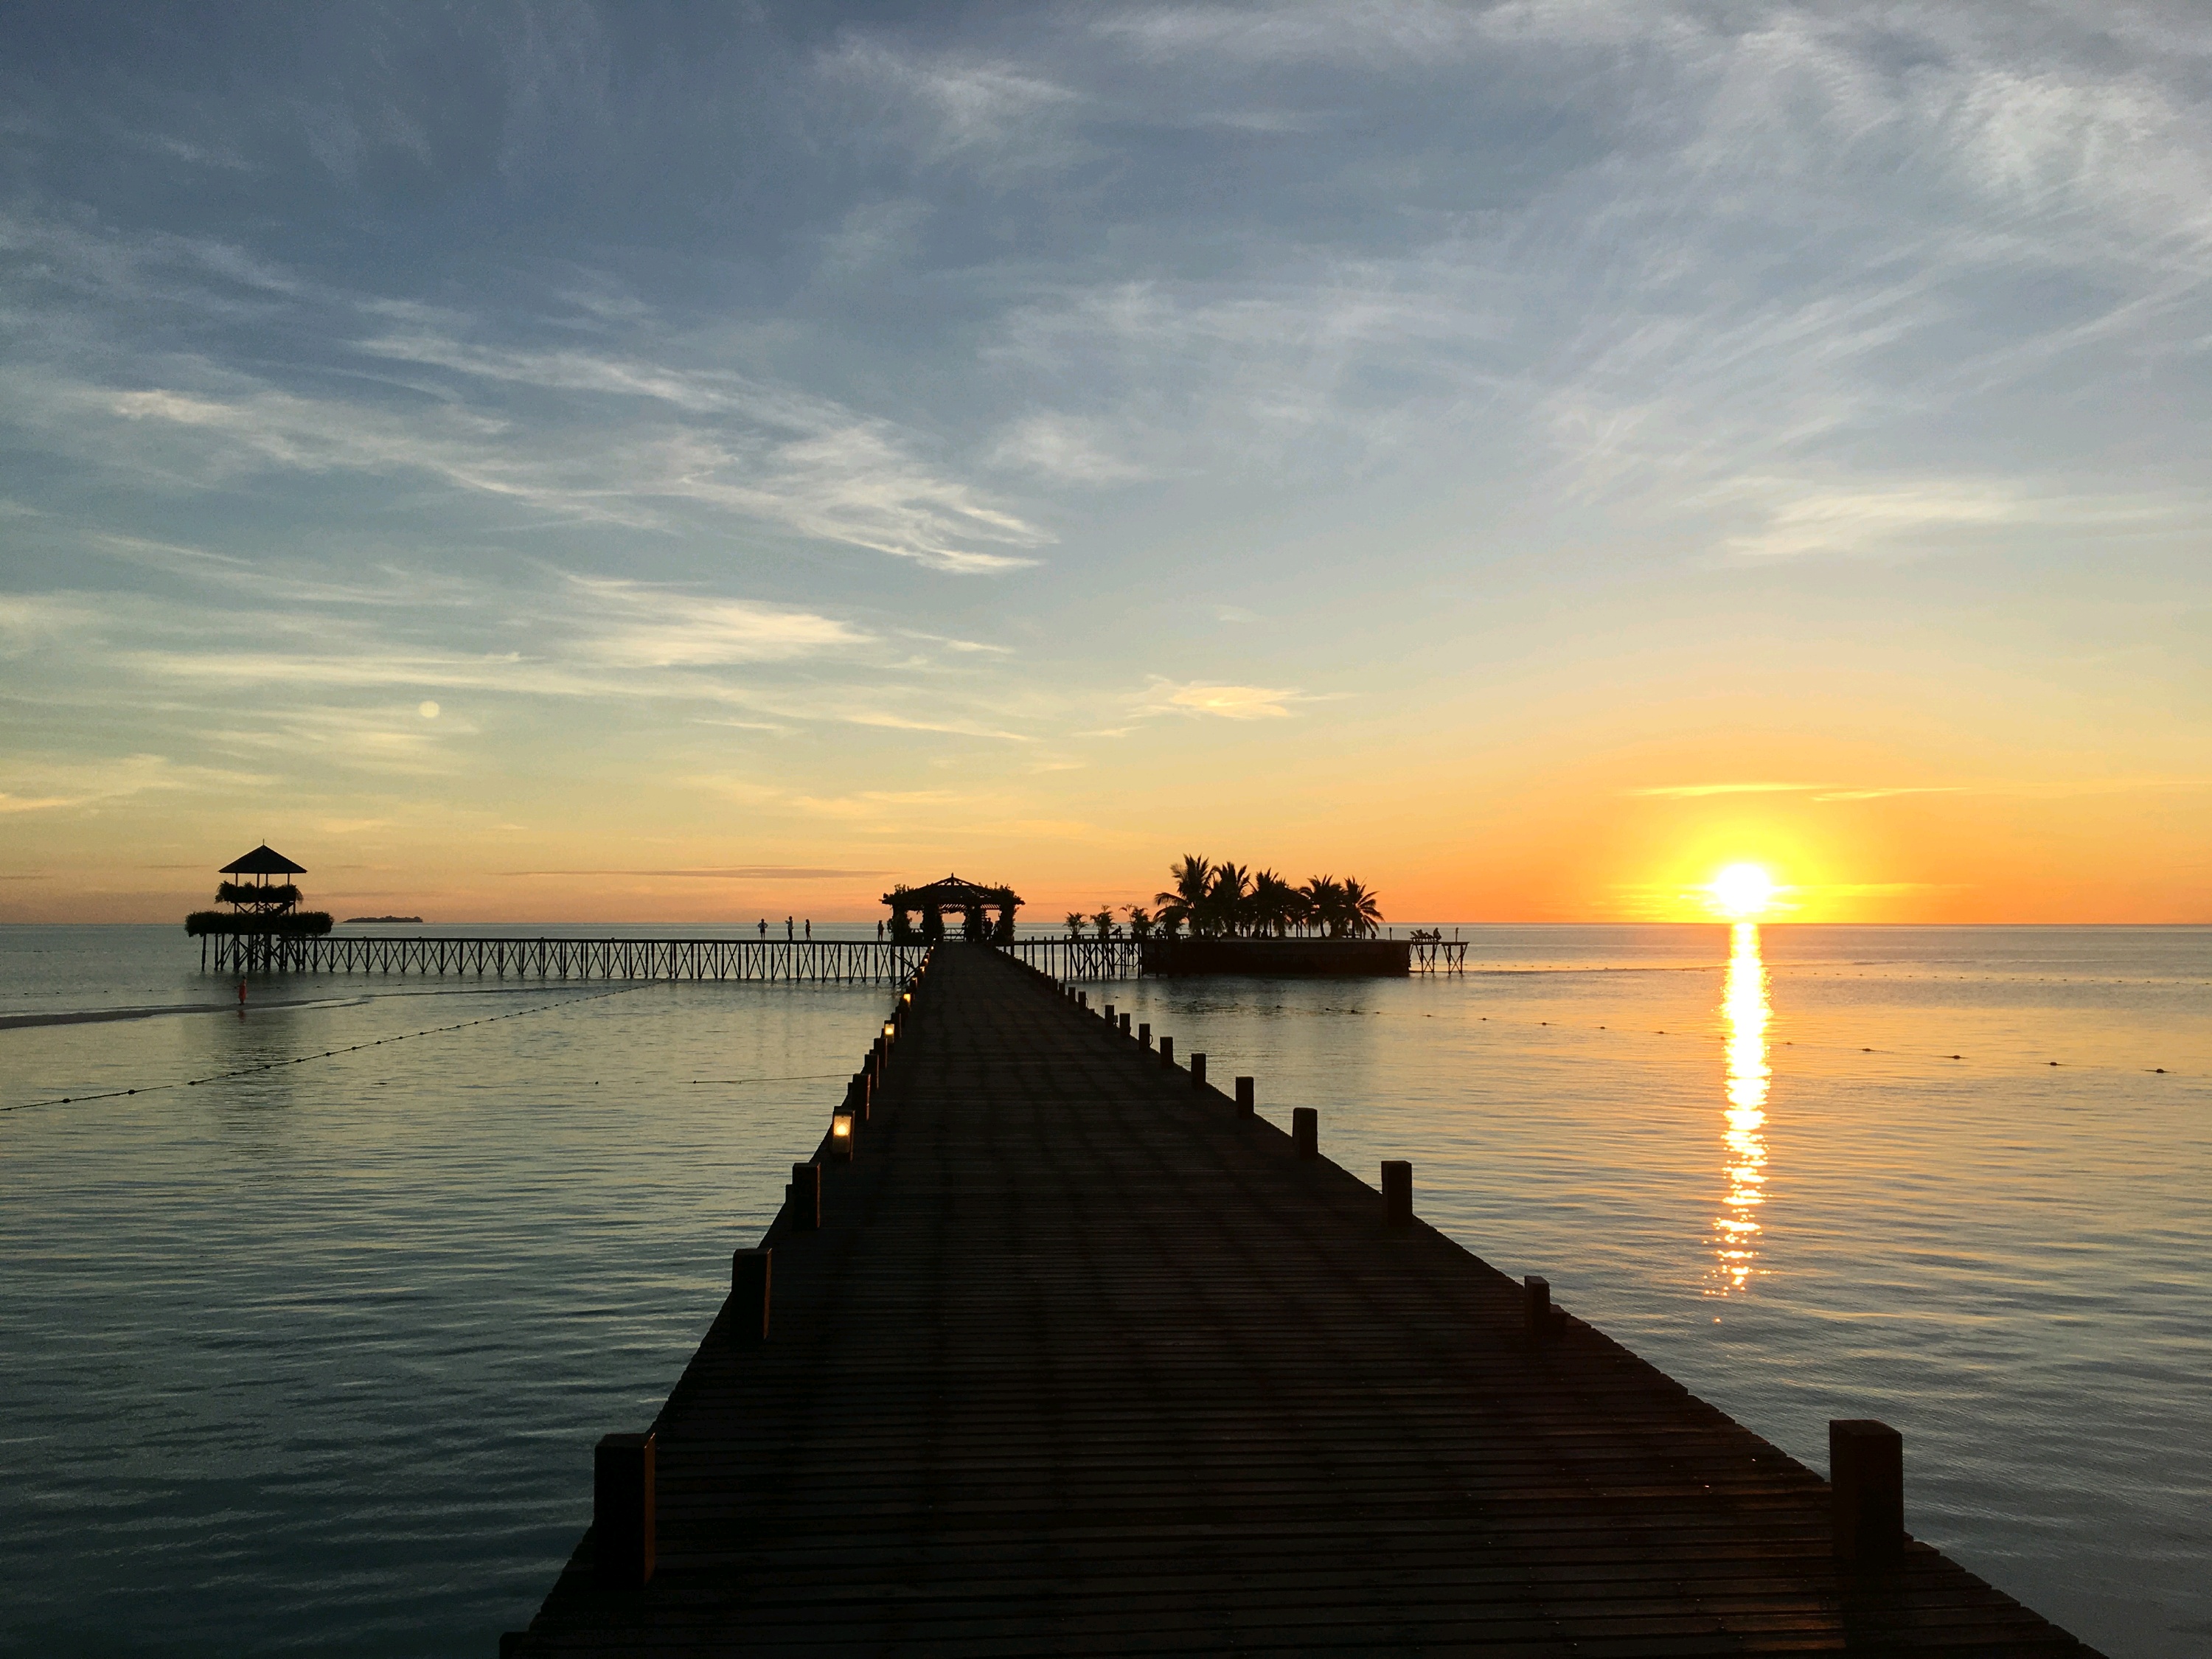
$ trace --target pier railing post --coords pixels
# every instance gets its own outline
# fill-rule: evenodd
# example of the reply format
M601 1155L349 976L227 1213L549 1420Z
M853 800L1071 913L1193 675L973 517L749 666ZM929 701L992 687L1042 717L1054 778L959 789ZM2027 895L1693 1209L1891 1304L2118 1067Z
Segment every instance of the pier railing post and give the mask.
M772 1249L755 1248L733 1251L731 1300L732 1332L740 1346L753 1346L767 1340L769 1332Z
M1142 1046L1149 1049L1152 1045L1152 1033L1149 1023L1140 1023L1138 1029L1138 1039Z
M1313 1159L1317 1158L1317 1109L1310 1107L1293 1108L1292 1119L1292 1137L1294 1153L1298 1159Z
M1117 1028L1119 1034L1126 1037L1131 1034L1131 1016L1125 1012L1118 1015Z
M789 1206L793 1227L800 1231L818 1230L821 1215L821 1164L809 1162L793 1164Z
M1900 1432L1874 1419L1836 1419L1830 1421L1832 1547L1836 1558L1873 1567L1896 1562L1902 1556L1905 1536L1902 1511L1902 1443Z
M1164 1066L1173 1068L1175 1063L1174 1040L1171 1036L1163 1036L1160 1041L1159 1048Z
M651 1434L620 1433L602 1436L594 1450L593 1574L600 1588L615 1591L641 1589L653 1576L655 1562L654 1438Z
M1408 1160L1383 1160L1381 1167L1385 1226L1400 1227L1409 1225L1413 1218L1412 1183L1412 1166Z
M1191 1057L1190 1070L1194 1090L1206 1087L1206 1054L1203 1052L1194 1052Z
M1524 1323L1525 1334L1532 1343L1542 1343L1549 1331L1552 1310L1548 1279L1542 1276L1525 1275L1523 1279Z
M1255 1079L1249 1076L1238 1076L1234 1081L1237 1115L1241 1117L1253 1116L1255 1109Z

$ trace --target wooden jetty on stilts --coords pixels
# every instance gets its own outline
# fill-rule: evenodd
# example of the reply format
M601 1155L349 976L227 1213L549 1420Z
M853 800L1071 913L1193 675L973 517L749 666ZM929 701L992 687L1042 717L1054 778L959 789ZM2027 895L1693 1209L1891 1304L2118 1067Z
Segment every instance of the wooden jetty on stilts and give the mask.
M597 1449L594 1521L527 1630L502 1638L502 1655L1297 1653L1675 1656L1802 1653L2084 1654L2083 1645L1904 1532L1898 1437L1875 1422L1834 1425L1834 1486L1552 1303L1542 1280L1512 1281L1419 1220L1411 1167L1384 1164L1381 1193L1324 1158L1327 1125L1303 1109L1287 1135L1256 1115L1250 1079L1224 1094L1077 992L985 947L937 949L888 1024L765 1239L734 1256L732 1293L655 1422L618 1426Z

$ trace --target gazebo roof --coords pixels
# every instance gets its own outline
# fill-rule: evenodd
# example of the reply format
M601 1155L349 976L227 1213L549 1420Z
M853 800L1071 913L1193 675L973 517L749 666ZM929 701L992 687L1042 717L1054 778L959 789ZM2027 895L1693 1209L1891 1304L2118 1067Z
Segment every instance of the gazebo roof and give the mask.
M945 878L921 887L902 888L883 896L883 902L894 908L902 904L913 908L933 904L945 908L960 907L973 900L994 904L1003 903L1019 905L1022 902L1010 887L987 885L970 882L952 873Z
M289 860L264 843L247 854L221 868L220 873L268 875L307 873L305 868Z

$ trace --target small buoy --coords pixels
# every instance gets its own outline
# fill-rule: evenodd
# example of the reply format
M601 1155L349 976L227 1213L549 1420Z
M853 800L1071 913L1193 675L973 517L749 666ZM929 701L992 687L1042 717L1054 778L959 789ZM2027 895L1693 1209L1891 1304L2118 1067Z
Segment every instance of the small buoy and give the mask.
M1955 1054L1948 1057L1954 1060L1961 1060L1962 1056L1959 1054Z
M2047 1062L2050 1066L2057 1067L2060 1063L2054 1060Z

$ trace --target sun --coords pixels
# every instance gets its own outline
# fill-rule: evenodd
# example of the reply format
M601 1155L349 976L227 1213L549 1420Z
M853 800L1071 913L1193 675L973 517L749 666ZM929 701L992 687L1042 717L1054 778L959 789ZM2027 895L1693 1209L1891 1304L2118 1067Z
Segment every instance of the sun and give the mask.
M1734 921L1756 921L1773 908L1778 888L1772 877L1764 866L1752 863L1735 863L1721 869L1706 886L1712 908L1722 915Z

